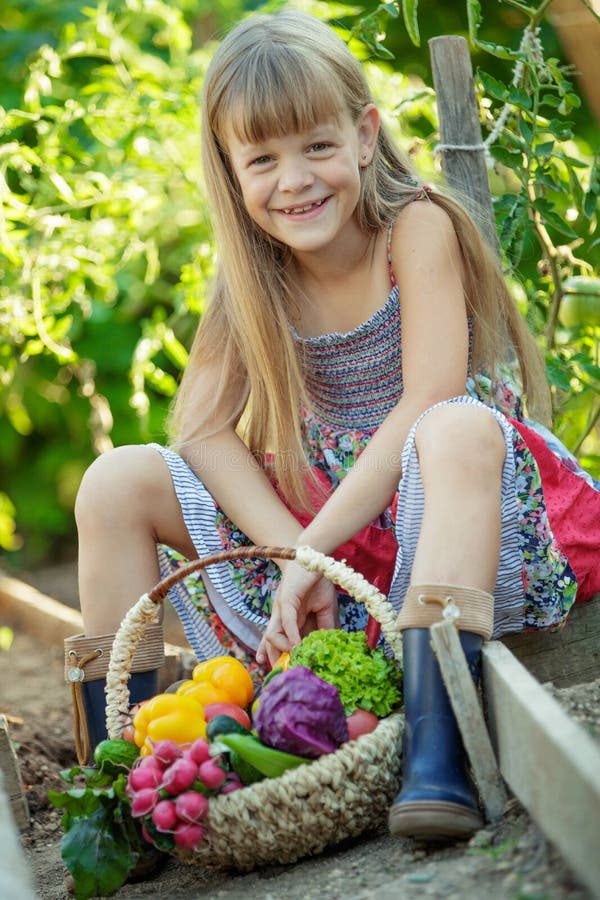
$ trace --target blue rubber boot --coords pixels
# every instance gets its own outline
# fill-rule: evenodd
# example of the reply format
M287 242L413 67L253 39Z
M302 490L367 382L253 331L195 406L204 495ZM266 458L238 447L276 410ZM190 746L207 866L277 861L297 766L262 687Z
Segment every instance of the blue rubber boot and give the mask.
M82 696L85 716L89 738L90 756L89 765L93 764L93 753L96 746L108 737L106 727L106 699L105 694L106 678L101 678L96 680L82 683ZM133 673L128 682L131 706L148 699L158 693L158 670Z
M438 663L430 644L429 628L409 628L403 631L404 688L405 722L403 737L403 786L389 813L390 833L400 836L429 840L466 839L484 825L479 811L476 791L468 771L467 759L459 729L442 678ZM475 683L479 680L482 636L469 632L458 632Z
M92 765L95 747L107 737L106 722L106 698L105 694L106 678L115 635L111 634L88 636L80 634L65 639L65 680L71 687L74 718L74 736L77 758L80 765ZM152 623L146 626L143 636L137 646L131 665L132 671L128 681L130 706L150 698L158 692L158 669L164 664L164 637L161 623Z

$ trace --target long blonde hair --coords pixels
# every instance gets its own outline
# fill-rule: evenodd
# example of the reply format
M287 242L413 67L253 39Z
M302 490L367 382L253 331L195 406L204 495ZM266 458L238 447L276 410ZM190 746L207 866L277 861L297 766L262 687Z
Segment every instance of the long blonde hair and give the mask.
M372 98L360 63L331 28L305 13L289 10L272 15L255 15L240 23L219 46L206 72L202 100L202 155L207 191L213 212L219 264L211 301L201 320L171 416L171 427L178 450L214 432L217 421L222 428L224 408L228 424L243 422L242 438L260 461L268 449L272 454L274 474L286 499L309 509L304 480L306 465L302 445L300 404L307 401L299 356L290 329L290 315L297 297L290 250L257 227L247 212L229 160L225 137L229 128L242 140L258 143L267 138L308 131L318 122L337 117L346 109L355 121ZM508 340L516 352L530 408L544 382L536 346L510 296L495 254L484 242L473 220L450 195L436 191L428 196L452 218L464 257L465 293L468 313L473 319L472 369L494 371L497 361L505 356ZM410 165L382 125L371 165L361 170L361 191L355 217L366 235L374 235L394 221L404 206L415 199L419 186ZM217 389L197 403L197 384L203 370L220 373Z

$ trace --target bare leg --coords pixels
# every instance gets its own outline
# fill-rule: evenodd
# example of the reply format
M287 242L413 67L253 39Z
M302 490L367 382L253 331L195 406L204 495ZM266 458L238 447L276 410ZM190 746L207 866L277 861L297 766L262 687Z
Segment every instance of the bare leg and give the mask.
M197 555L184 522L168 469L162 457L153 449L145 446L126 446L115 449L98 458L86 472L78 494L75 511L79 536L79 586L81 607L86 635L113 633L127 611L141 595L156 583L159 577L156 544L165 543L193 560Z
M457 404L436 409L426 415L417 429L416 442L424 487L425 505L422 526L411 573L411 584L440 583L477 587L492 594L496 580L500 549L501 506L501 481L505 447L501 431L493 417L484 410Z
M501 535L501 479L505 448L502 432L491 414L481 409L459 404L437 408L426 415L417 429L416 442L425 496L424 514L411 575L411 580L397 624L403 631L404 685L403 786L389 813L390 832L401 836L434 839L466 839L483 824L460 733L430 642L429 625L442 619L439 604L450 596L459 609L458 627L460 641L473 679L478 680L482 640L490 637L493 623L493 592L497 576Z

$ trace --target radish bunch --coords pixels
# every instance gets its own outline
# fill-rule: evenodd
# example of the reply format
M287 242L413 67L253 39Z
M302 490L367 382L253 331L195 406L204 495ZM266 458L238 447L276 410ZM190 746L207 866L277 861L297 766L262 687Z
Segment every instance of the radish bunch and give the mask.
M126 790L131 803L131 816L141 820L142 834L147 841L162 849L169 849L174 846L189 850L196 850L204 838L205 829L202 823L208 810L209 796L221 793L229 793L243 787L239 778L234 772L227 772L220 762L220 758L211 758L206 740L200 738L185 749L171 740L163 740L155 744L152 754L139 759L129 773Z

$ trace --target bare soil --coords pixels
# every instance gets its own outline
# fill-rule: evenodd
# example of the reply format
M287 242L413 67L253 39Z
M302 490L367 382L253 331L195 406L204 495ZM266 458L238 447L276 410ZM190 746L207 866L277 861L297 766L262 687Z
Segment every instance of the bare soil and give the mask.
M572 873L516 800L511 799L501 821L482 830L468 842L441 847L394 839L384 832L369 835L293 865L268 867L246 874L185 865L171 858L153 877L145 881L126 885L116 894L117 898L223 898L227 900L286 897L290 900L356 897L398 900L423 896L432 898L510 900L592 900L591 894L577 882ZM12 738L15 743L32 819L30 828L22 834L23 845L41 900L63 900L67 895L60 852L61 835L60 813L49 806L47 790L61 789L60 770L75 764L71 732L70 696L62 676L62 647L42 647L25 634L17 633L9 651L0 651L1 712L9 717ZM594 736L600 740L600 680L590 684L560 690L548 686L560 702Z

